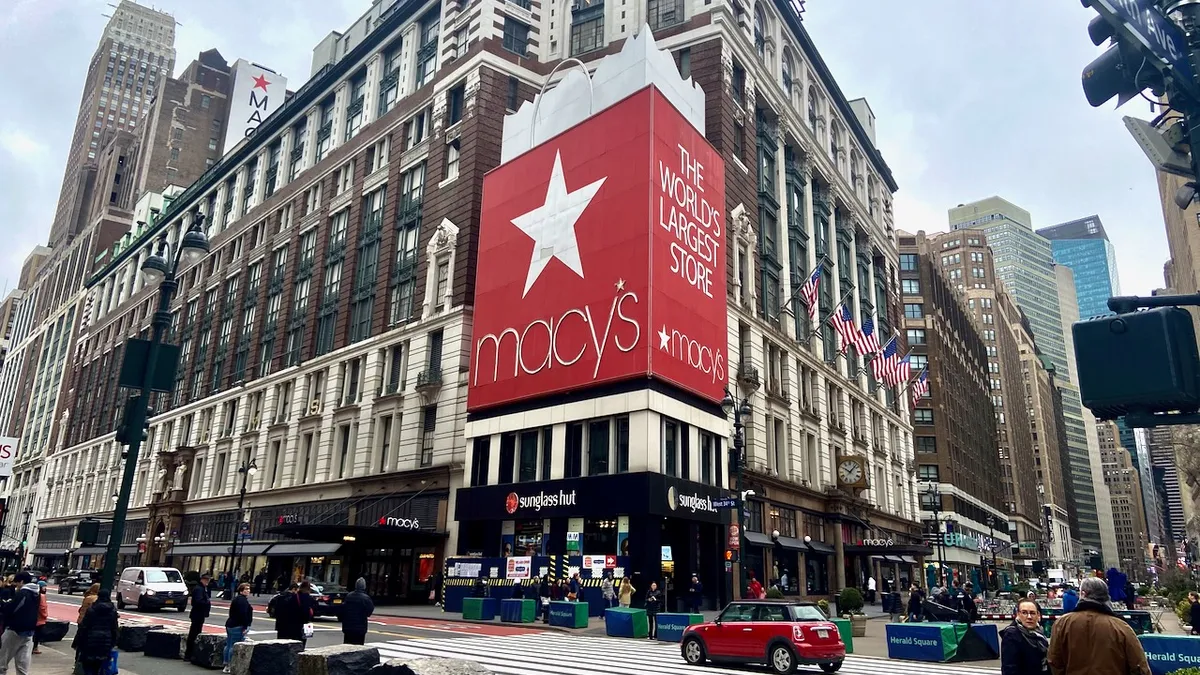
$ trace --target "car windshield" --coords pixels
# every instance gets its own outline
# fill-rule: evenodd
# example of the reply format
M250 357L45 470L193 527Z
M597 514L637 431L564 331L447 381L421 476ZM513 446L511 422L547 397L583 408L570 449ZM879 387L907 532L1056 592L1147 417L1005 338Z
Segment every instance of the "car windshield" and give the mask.
M145 572L145 583L183 583L182 577L178 571L173 569L147 569Z
M789 608L794 621L826 621L828 619L818 607L810 605L794 605Z

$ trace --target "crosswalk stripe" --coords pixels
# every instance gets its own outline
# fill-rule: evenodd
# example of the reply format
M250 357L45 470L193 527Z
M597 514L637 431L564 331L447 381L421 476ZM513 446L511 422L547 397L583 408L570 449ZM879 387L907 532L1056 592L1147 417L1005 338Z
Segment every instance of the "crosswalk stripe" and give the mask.
M476 636L453 639L430 639L396 640L371 645L379 648L382 659L424 657L463 658L476 661L502 675L692 675L746 672L720 668L690 666L683 661L677 644L619 638L580 636L541 633L515 636ZM847 657L840 671L849 675L876 675L885 670L891 675L999 675L998 669L964 664L942 664L899 661L876 657L851 655ZM806 667L810 672L820 672L816 666Z

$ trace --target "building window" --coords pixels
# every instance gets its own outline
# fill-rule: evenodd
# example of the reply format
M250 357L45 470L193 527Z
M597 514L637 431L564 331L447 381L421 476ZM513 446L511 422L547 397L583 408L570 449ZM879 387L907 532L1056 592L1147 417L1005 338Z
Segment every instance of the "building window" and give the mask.
M429 82L437 69L437 47L440 30L440 6L422 18L420 23L421 41L417 56L416 86L419 88Z
M930 481L935 482L939 481L939 465L927 465L923 464L918 466L918 480L928 482Z
M933 425L933 413L932 409L924 408L918 408L913 410L913 424L929 425Z
M904 309L905 317L909 319L919 319L924 317L923 304L919 303L904 303Z
M470 478L470 485L473 487L486 485L488 478L490 451L490 438L485 436L473 439L472 452L472 466Z
M936 441L936 437L930 436L915 436L914 438L915 452L919 454L931 454L937 452Z
M421 438L421 467L431 466L433 462L434 446L434 439L436 426L437 412L437 405L433 404L424 407L423 412L423 418Z
M647 9L649 27L654 31L680 23L684 18L683 4L681 0L648 0Z
M672 420L664 419L662 430L662 450L664 474L679 477L679 457L681 430L679 423Z
M909 346L920 345L926 344L926 333L925 329L906 329L906 341Z
M520 438L520 452L518 466L517 482L527 482L537 480L539 434L536 430L523 432Z
M446 151L445 180L452 180L458 177L460 161L460 139L451 140L447 145Z
M508 111L515 112L518 108L520 104L519 81L516 77L510 76L508 81L506 107Z
M610 465L610 420L605 419L590 422L588 426L588 476L608 474Z
M901 271L916 271L918 267L918 255L914 254L900 254L899 258L900 268Z
M504 23L503 30L503 47L508 50L521 56L526 56L528 48L528 39L530 30L529 26L506 16Z
M209 109L211 105L211 101L212 101L211 97L205 94L201 94L201 109Z
M604 46L604 16L601 14L589 19L573 23L571 27L570 44L570 55L578 55L593 51Z
M451 126L462 120L465 97L465 83L454 87L447 93L447 126Z
M902 279L901 282L902 294L907 295L920 295L920 282L916 279Z
M918 373L928 366L928 359L926 355L920 354L911 354L910 357L911 371L914 373Z
M583 443L584 425L580 423L568 423L566 431L564 478L576 478L582 476L583 462Z
M732 76L731 87L733 99L738 106L744 108L746 103L745 95L746 81L746 73L743 67L735 61L732 66Z

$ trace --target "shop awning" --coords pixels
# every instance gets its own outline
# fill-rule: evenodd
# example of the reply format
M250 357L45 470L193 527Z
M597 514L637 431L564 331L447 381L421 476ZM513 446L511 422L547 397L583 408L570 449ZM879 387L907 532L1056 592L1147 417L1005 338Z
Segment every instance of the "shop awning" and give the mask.
M803 540L797 538L780 536L778 542L784 549L805 552L808 550Z
M230 554L231 543L209 543L175 545L169 550L169 554L175 556L225 556ZM247 543L238 545L238 556L252 556L263 555L271 545L270 543Z
M44 548L42 549L34 549L29 552L33 555L46 556L61 556L65 555L65 549L61 548L54 548L48 549Z
M266 555L271 557L280 556L307 555L333 555L341 548L341 543L325 542L288 542L276 544L267 549Z
M811 552L828 555L835 553L835 549L831 546L823 542L815 541L808 541L807 545Z
M74 551L73 555L91 555L104 554L106 551L106 547L96 546L91 546L89 547L80 547Z
M903 562L907 564L917 564L917 560L912 557L907 555L899 556Z
M769 536L763 533L747 531L745 531L744 536L748 543L761 546L772 546L772 542Z

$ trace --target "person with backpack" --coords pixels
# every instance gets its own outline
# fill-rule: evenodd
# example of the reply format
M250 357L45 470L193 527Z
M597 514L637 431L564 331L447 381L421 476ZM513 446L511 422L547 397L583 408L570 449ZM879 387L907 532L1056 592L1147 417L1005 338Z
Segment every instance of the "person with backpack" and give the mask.
M13 599L0 606L0 613L3 617L4 631L0 639L0 673L6 673L10 661L15 662L17 675L28 675L30 664L33 638L37 625L40 601L40 587L32 581L31 574L23 571L15 575L14 582L20 586Z
M92 603L79 623L72 645L76 652L76 658L83 675L102 675L107 672L112 653L117 644L119 615L111 602L104 600L99 600Z

